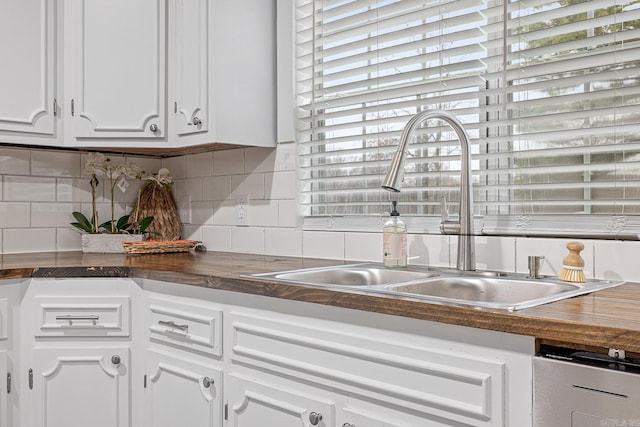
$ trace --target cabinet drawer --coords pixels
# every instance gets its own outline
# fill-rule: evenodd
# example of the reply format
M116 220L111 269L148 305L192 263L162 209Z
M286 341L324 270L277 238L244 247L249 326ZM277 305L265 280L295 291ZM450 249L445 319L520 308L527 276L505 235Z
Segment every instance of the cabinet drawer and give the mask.
M130 335L130 299L126 297L48 297L34 297L34 315L33 330L35 337L66 337L71 336L114 337Z
M175 345L190 350L194 350L217 356L222 356L222 310L211 306L188 302L180 302L170 301L158 298L150 298L148 307L149 313L149 334L150 340Z

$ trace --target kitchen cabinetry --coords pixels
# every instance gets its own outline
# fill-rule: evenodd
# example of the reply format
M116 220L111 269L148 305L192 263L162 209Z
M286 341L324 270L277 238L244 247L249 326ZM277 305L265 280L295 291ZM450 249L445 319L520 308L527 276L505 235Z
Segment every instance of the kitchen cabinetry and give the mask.
M22 0L0 2L0 56L2 63L0 70L0 141L34 144L56 144L56 69L56 0Z
M21 385L22 409L21 426L82 427L89 425L97 427L126 427L131 425L132 390L131 335L131 279L32 279L26 293L20 315L21 339Z
M146 317L146 352L144 390L144 413L143 418L147 427L172 427L178 425L188 425L192 427L219 427L223 424L222 408L223 372L221 360L222 350L222 309L216 305L187 298L175 297L171 299L164 298L160 295L149 293L145 297Z
M104 346L92 348L82 346L82 348L73 347L57 348L37 348L33 350L32 371L29 375L29 387L33 392L33 426L64 427L122 427L130 425L129 418L130 405L129 398L130 375L129 350L128 346Z
M118 0L106 2L86 0L65 3L65 64L68 113L66 119L70 135L79 140L90 138L162 138L166 133L165 95L166 77L166 27L165 23L166 0Z

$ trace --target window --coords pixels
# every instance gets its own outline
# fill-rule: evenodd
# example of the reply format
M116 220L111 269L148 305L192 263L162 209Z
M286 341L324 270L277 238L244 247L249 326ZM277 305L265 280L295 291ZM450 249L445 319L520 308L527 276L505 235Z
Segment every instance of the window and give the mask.
M402 193L395 196L379 188L405 123L413 115L427 109L444 109L456 115L464 124L472 140L475 212L484 218L478 228L489 233L550 228L549 224L571 224L581 231L586 220L595 233L619 233L640 211L640 2L604 0L514 1L502 0L297 0L298 143L300 148L301 198L306 224L317 218L375 218L388 211L390 197L399 197L402 215L414 215L439 221L442 199L455 203L459 198L460 148L454 133L441 122L425 123L410 144Z

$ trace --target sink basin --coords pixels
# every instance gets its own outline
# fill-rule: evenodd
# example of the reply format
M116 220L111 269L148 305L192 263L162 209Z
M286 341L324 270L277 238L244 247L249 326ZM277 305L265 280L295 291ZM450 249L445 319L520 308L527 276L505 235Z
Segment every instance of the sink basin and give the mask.
M472 305L496 308L521 309L527 306L535 305L593 291L587 284L575 284L563 282L537 279L513 278L461 277L444 277L418 283L387 285L385 289L396 293L441 299L453 302L471 303Z
M304 284L322 285L331 286L368 286L390 284L395 284L430 278L438 276L438 274L429 271L401 270L388 269L376 265L364 264L349 265L325 267L276 273L260 274L254 276Z
M532 307L620 285L624 283L619 281L589 280L585 283L578 284L565 282L553 277L545 277L538 279L531 279L522 274L481 271L458 271L453 269L421 267L413 266L401 269L388 269L377 263L365 263L296 270L272 273L254 274L248 277L258 277L287 283L329 287L355 287L366 292L423 299L431 302L493 309L518 310Z

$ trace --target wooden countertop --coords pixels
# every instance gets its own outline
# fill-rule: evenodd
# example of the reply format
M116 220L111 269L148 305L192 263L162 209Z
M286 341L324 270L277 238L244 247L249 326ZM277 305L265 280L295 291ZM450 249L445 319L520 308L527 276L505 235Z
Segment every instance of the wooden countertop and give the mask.
M601 348L617 348L640 354L640 284L628 284L590 294L515 312L479 309L436 304L404 297L376 295L355 290L331 289L283 284L260 279L245 278L241 275L340 264L340 261L215 252L149 255L89 254L77 252L42 253L0 255L0 279L16 279L36 277L130 277L154 279L191 285L334 306L518 334L533 336L546 343Z

